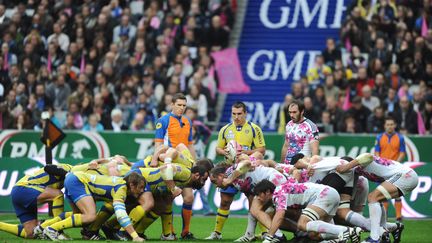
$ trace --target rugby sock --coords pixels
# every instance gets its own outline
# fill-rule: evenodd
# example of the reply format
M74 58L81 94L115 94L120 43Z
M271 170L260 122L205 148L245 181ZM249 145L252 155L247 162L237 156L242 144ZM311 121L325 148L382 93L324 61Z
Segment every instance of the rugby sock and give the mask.
M42 228L45 228L53 224L63 220L71 216L72 216L73 213L71 212L64 212L62 213L56 217L49 219L45 220L41 225Z
M245 235L250 236L254 236L255 234L255 229L257 224L257 220L253 217L251 213L249 211L248 216L248 222L246 231Z
M391 232L392 232L397 229L397 224L395 223L386 223L386 229Z
M161 215L162 228L162 232L164 236L171 234L173 232L172 223L172 210L165 212Z
M309 221L306 225L306 230L309 232L328 233L335 235L340 235L338 234L342 233L347 230L347 227L343 226L336 225L324 222L325 221L318 220L316 221Z
M385 227L387 219L387 211L385 210L383 205L381 204L380 203L381 208L381 212L382 212L380 220L380 225L381 227Z
M23 226L21 225L15 224L11 224L0 222L0 230L6 232L10 233L17 236L24 238L26 238L26 232Z
M54 218L62 213L63 213L64 209L64 195L62 194L53 199L52 206L52 211Z
M380 222L382 214L382 210L380 204L381 203L376 202L372 203L368 203L370 216L371 224L370 237L374 240L378 240L380 236Z
M69 228L82 226L82 221L81 214L74 214L69 217L63 220L53 224L50 227L53 229L59 231Z
M155 221L156 221L159 216L160 215L158 215L151 211L152 212L147 212L141 220L136 226L135 228L138 233L144 233L147 228Z
M401 198L397 198L395 199L395 203L396 219L397 221L401 221L402 219L402 203Z
M104 223L108 221L111 216L112 216L114 212L113 205L111 204L107 203L103 205L97 214L95 221L88 226L87 229L91 231L98 231Z
M190 232L190 225L192 214L192 204L183 204L182 213L182 221L183 225L182 227L182 231L181 235L183 236L186 234Z
M145 211L141 205L138 205L130 211L129 216L133 225L141 220L144 216L146 212Z
M345 221L351 224L352 225L360 227L365 230L368 231L370 231L370 220L366 218L362 215L358 213L351 211L346 215Z
M218 209L217 211L216 222L214 231L220 234L221 233L225 223L228 218L230 210L228 210Z

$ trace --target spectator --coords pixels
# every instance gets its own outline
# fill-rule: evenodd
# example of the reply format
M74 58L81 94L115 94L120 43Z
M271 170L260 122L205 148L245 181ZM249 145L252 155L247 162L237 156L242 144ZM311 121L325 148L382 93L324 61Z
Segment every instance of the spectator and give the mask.
M303 101L304 105L304 116L311 120L313 122L318 122L320 117L320 112L318 106L315 105L310 97L305 97Z
M56 40L61 50L65 53L67 53L69 48L70 40L68 35L62 32L62 30L59 22L53 24L53 34L48 37L47 41L50 43L54 40Z
M56 111L57 110L66 110L67 108L67 102L68 98L71 93L71 88L70 90L69 84L67 84L64 76L57 76L55 82L53 82L47 86L46 94L49 99L53 100L53 105Z
M282 134L283 133L285 132L285 127L288 121L291 119L289 113L289 106L293 100L294 100L292 95L290 94L286 94L284 100L284 101L281 105L279 110L278 121L279 119L278 133Z
M362 100L361 97L357 96L355 97L354 97L352 102L352 106L348 111L349 116L348 116L344 119L345 123L345 129L347 129L347 125L352 125L350 119L347 119L347 117L352 117L356 123L355 126L350 126L350 131L361 132L366 131L367 121L367 119L371 113L371 111L366 107L362 104Z
M337 99L339 97L339 93L340 89L336 86L334 84L334 76L332 75L328 75L326 78L324 88L325 97L332 97L335 99Z
M363 132L362 127L362 125L357 121L353 115L349 114L344 118L344 119L340 129L340 132L345 133L359 133Z
M324 62L327 66L332 67L334 67L334 64L336 60L340 60L342 55L340 50L337 47L336 49L335 40L332 38L327 38L326 43L326 48L322 53L323 59L324 57Z
M380 101L377 97L373 96L372 95L372 91L370 86L366 85L364 87L363 85L362 92L363 96L362 99L362 104L366 107L371 111L372 111L377 107L380 105Z
M332 72L330 67L324 64L324 59L322 55L317 55L315 58L315 62L314 67L310 68L307 72L307 75L309 83L314 84L323 84L326 76L331 74Z
M190 89L190 91L188 95L186 95L187 105L187 106L197 110L197 119L201 121L206 121L207 117L208 106L206 97L202 94L199 93L198 86L196 85L192 85Z
M412 109L412 105L407 96L404 96L400 98L399 103L399 108L394 111L391 115L395 118L398 124L397 124L400 129L401 134L402 133L407 133L416 134L418 133L417 120L417 115L413 108Z
M108 123L104 126L105 130L111 130L115 132L120 132L126 130L128 130L128 128L125 124L124 126L122 119L123 119L122 111L119 109L113 109L111 112L111 122Z
M383 107L379 106L375 108L374 107L373 113L368 117L367 126L367 132L372 133L379 133L383 131L384 131L384 117L385 115Z
M93 114L90 115L87 122L82 129L84 131L88 131L97 132L104 131L104 127L103 126L100 122L100 119L98 114L93 113Z
M379 73L375 76L375 85L372 92L372 95L378 98L381 104L384 101L388 93L388 89L386 83L386 81L383 74Z
M328 111L323 111L321 115L321 123L317 124L318 128L319 131L326 134L333 134L334 130L334 125L332 124L330 112Z

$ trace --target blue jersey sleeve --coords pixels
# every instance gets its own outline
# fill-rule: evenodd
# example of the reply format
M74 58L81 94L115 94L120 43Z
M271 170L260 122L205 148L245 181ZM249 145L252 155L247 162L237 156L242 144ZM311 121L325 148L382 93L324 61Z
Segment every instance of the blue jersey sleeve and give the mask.
M404 135L398 134L399 135L400 145L399 152L406 152L406 147L405 140L403 136Z
M155 137L155 141L158 142L163 142L165 135L166 134L169 120L169 115L165 115L159 119L158 120L156 124Z

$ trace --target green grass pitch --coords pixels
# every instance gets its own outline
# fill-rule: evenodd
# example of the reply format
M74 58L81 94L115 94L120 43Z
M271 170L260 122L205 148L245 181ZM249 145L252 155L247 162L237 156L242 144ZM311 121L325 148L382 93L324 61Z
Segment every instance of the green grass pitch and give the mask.
M432 242L432 220L404 220L405 228L402 238L402 242L412 243L421 242ZM204 240L213 230L215 218L214 217L208 217L194 216L192 220L191 230L197 238L202 240L192 241L179 241L182 242L210 242ZM230 217L226 222L223 233L223 242L231 242L241 236L244 232L246 228L246 223L247 219L243 217ZM148 241L155 242L163 242L158 240L160 236L161 230L160 221L158 220L146 231L146 235L150 238ZM0 232L0 243L36 242L34 240L25 240L4 232ZM66 230L66 233L75 239L74 241L66 241L71 243L78 242L85 242L80 237L79 228ZM11 223L17 223L17 217L13 214L0 214L0 221ZM174 225L177 233L181 232L181 218L179 215L175 215L174 220ZM284 232L288 239L292 238L292 233ZM361 238L366 238L369 233L363 233ZM37 242L50 242L48 241L42 241L38 240Z

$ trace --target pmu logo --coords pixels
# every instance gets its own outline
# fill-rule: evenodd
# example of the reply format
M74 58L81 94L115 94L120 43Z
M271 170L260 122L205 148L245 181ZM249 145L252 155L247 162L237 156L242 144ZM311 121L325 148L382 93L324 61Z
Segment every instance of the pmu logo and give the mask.
M407 160L408 161L403 164L413 169L417 172L419 181L417 187L410 193L411 194L401 198L403 203L402 212L403 217L420 218L430 217L432 213L429 206L432 201L432 195L431 191L432 185L432 180L430 176L432 171L431 166L429 163L420 162L420 157L417 148L413 142L408 137L404 136L406 146Z
M71 158L75 159L94 158L109 157L110 153L109 148L106 142L98 133L92 132L74 132L72 133L68 133L65 139L52 150L53 157L58 159ZM38 157L45 157L45 150L44 145L39 141L40 134L32 132L23 132L12 130L7 130L0 133L0 157L18 158L27 157L31 158Z

